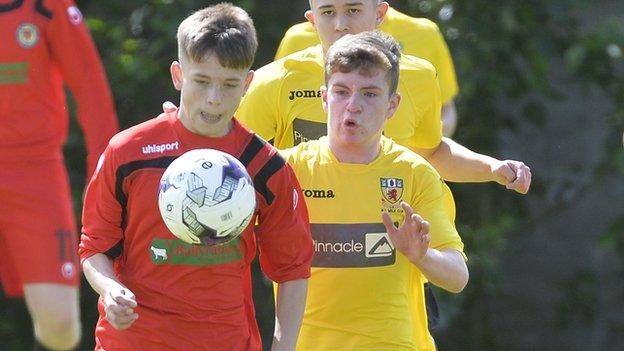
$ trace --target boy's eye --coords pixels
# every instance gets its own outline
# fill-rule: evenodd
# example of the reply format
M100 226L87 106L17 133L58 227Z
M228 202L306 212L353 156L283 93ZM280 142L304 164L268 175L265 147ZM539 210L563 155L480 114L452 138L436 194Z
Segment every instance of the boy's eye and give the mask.
M348 12L350 14L356 14L360 12L360 9L349 9Z
M336 12L333 10L325 10L321 12L322 15L329 16L333 15Z
M376 97L377 95L377 93L371 92L366 92L365 91L364 96L369 97Z

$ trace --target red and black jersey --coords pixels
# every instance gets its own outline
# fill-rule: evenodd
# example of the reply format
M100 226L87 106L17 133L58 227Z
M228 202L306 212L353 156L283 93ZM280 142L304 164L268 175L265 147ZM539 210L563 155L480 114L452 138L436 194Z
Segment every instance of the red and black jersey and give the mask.
M83 130L88 153L88 172L92 172L98 157L118 128L112 97L96 48L88 32L80 12L72 0L15 0L0 2L0 125L0 161L37 160L61 159L62 145L66 138L68 126L67 110L63 84L69 87L76 102L78 120Z
M80 254L82 261L96 253L105 253L114 260L114 267L119 280L136 294L139 318L127 331L116 331L105 321L101 303L96 336L98 347L109 350L135 350L147 346L152 350L261 350L261 343L255 320L251 290L250 265L259 246L261 268L274 281L281 282L309 277L313 251L307 211L299 184L291 168L273 147L235 120L233 128L226 137L208 138L190 132L182 125L176 113L165 114L124 131L113 137L98 164L98 168L87 189L84 206ZM212 148L226 152L238 158L246 167L256 188L257 208L252 223L239 238L225 245L210 247L186 244L172 235L161 218L158 207L159 181L166 167L182 153L196 148Z

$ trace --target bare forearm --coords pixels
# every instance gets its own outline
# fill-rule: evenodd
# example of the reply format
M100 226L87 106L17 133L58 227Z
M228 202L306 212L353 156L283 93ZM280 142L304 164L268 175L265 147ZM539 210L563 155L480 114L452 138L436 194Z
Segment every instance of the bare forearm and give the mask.
M103 254L97 254L83 261L83 270L86 277L92 287L100 296L104 305L104 315L106 319L115 329L122 330L130 328L140 315L136 312L137 303L134 293L124 286L116 277L113 268L111 259Z
M462 254L456 250L445 250L441 251L435 249L429 248L423 258L418 262L413 262L421 271L430 282L439 287L454 293L458 293L462 291L468 282L469 275L467 267Z
M109 287L114 285L123 286L116 277L111 259L107 256L103 254L95 254L84 261L82 265L84 274L91 286L100 296L103 296Z
M492 170L492 166L500 161L489 156L474 152L450 139L445 137L440 144L436 151L427 157L427 159L441 175L446 180L453 182L483 182L494 181Z
M295 348L304 312L308 285L307 279L299 279L279 284L277 293L275 332L273 340L272 351L294 350Z
M526 165L521 161L511 160L501 160L485 155L474 152L448 138L443 138L438 147L433 151L428 154L423 154L427 159L437 170L444 179L453 182L485 182L494 181L504 186L508 189L525 195L529 191L532 176L530 167Z

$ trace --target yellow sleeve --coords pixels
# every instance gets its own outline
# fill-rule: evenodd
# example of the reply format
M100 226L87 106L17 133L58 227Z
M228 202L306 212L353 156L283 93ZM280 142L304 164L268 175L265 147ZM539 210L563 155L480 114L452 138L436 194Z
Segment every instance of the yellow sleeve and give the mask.
M290 27L286 32L280 43L274 58L276 60L296 52L318 44L320 43L317 35L312 25L308 22L303 22Z
M416 75L412 76L405 75L402 81L406 83L401 103L412 104L409 111L422 111L422 115L415 128L411 136L407 139L399 140L395 140L400 144L412 149L431 149L437 147L441 141L442 135L441 105L440 94L440 90L436 73L432 65L426 61L417 59L420 66L425 67L419 69L417 73L412 73L408 70L402 70L400 74L408 73Z
M419 165L413 172L415 179L413 184L420 184L413 196L411 204L415 212L429 222L431 239L430 243L430 247L437 249L455 249L461 252L465 256L463 252L464 245L455 227L454 221L455 215L455 206L451 191L431 166L425 165Z
M279 82L281 77L275 74L273 69L275 65L269 64L257 70L249 87L242 99L235 115L237 119L256 133L266 140L272 142L275 137L278 125L279 113Z
M422 139L422 146L416 145L417 147L428 148L433 148L438 146L441 141L442 135L442 130L441 107L442 106L438 76L434 74L431 78L429 86L432 86L431 97L427 106L422 120L417 129L416 134L418 136Z
M452 100L458 93L458 85L453 61L448 47L437 25L433 24L435 27L435 35L433 36L432 45L433 54L432 63L437 69L441 95L442 104L445 104Z

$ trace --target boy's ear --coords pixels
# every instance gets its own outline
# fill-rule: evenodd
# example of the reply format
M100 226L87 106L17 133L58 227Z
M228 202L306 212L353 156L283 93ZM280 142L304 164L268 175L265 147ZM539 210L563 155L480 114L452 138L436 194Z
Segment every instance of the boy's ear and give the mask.
M246 93L253 79L254 75L254 71L252 70L250 70L247 74L247 75L244 82L244 94Z
M176 90L180 91L182 89L183 81L183 75L181 66L180 62L176 61L173 61L170 67L170 71L173 84Z
M325 113L327 113L327 92L328 94L327 87L324 85L320 87L321 96L322 102L322 106Z
M388 109L386 113L386 119L390 119L394 114L398 108L399 104L401 100L401 95L397 92L390 97L390 99Z
M376 8L376 24L378 27L382 23L389 8L389 4L387 2L383 1L378 4Z
M315 20L313 12L310 10L308 10L304 13L304 17L315 27Z

